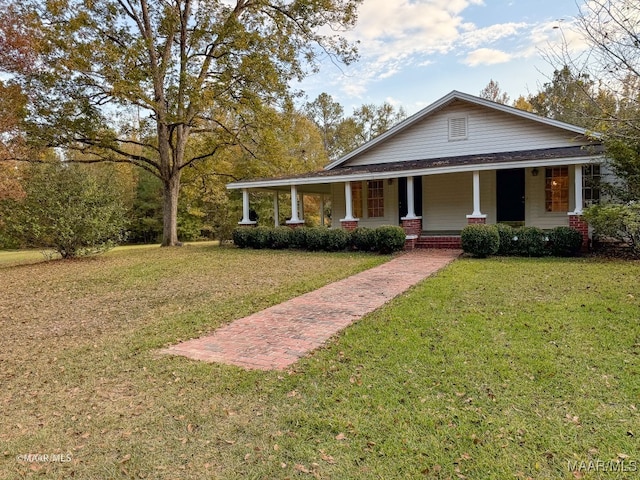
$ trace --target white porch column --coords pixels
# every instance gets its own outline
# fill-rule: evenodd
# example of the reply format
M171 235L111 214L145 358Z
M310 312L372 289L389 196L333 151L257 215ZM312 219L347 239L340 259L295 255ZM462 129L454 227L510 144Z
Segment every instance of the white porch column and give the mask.
M467 219L486 219L486 215L483 215L481 211L480 192L480 172L476 170L477 171L473 171L473 212L471 215L467 215Z
M279 226L279 196L277 191L275 192L274 193L274 226L277 227Z
M351 221L355 220L353 216L352 199L352 193L351 184L348 180L345 184L345 217L340 221Z
M250 216L249 191L245 188L246 189L242 189L243 201L243 217L239 224L242 225L252 225L256 223L255 221L250 221Z
M407 179L406 189L407 199L407 215L402 219L409 220L416 219L414 199L414 178L410 175Z
M321 226L325 226L325 215L324 211L325 203L325 195L323 194L321 195L320 196L320 222Z
M304 222L299 218L298 209L298 202L297 185L291 185L291 209L292 213L291 215L291 219L286 222L288 224L299 224Z
M575 206L574 211L569 214L578 215L582 215L583 211L583 169L582 171L583 166L580 164L574 166L574 192L575 198L574 204Z

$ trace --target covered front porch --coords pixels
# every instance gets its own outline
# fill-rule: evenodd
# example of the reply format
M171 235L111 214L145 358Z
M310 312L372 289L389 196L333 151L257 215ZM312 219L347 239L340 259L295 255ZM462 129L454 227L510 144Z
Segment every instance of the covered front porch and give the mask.
M546 230L558 226L570 226L582 232L586 246L588 239L588 229L581 216L585 200L584 176L592 171L591 164L576 159L540 160L521 166L506 162L499 165L484 165L477 168L432 168L395 171L387 167L387 171L371 172L343 172L339 175L332 171L286 178L232 184L228 187L242 189L243 217L238 224L248 226L257 224L250 218L252 190L270 191L273 195L274 225L281 225L279 210L284 197L290 204L291 215L283 223L293 228L305 224L305 196L313 195L319 198L321 225L352 230L360 226L401 225L405 230L408 248L458 248L460 244L460 231L469 223L508 223L515 226L535 226ZM323 216L327 202L331 204L330 219Z

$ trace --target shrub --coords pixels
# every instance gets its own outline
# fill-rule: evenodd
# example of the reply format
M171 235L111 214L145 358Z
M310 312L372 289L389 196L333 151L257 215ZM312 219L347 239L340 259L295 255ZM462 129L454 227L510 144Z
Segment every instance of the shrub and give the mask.
M350 240L350 235L348 231L341 229L330 229L326 231L325 236L326 240L325 245L325 250L330 251L340 251L344 250L349 246Z
M360 251L367 252L373 251L376 247L376 235L375 230L365 227L357 227L352 231L350 236L351 238L350 244L351 242L352 247Z
M277 249L285 249L290 247L291 239L293 230L291 228L284 226L280 226L270 230L269 235L269 244L270 248Z
M625 204L595 205L587 209L584 213L585 220L592 226L596 235L608 237L616 239L626 244L634 255L640 257L640 202L636 202Z
M403 229L398 226L382 226L375 229L375 247L377 251L383 254L387 254L403 250L405 243L406 235Z
M516 229L507 224L499 223L495 225L499 236L499 247L497 253L499 255L510 255L514 253L515 247L513 239L515 235Z
M244 227L238 227L233 230L232 235L232 239L234 244L239 248L245 248L249 247L249 238L251 235L251 231L254 228Z
M69 258L103 252L126 239L127 207L123 199L125 190L112 169L76 164L63 164L58 162L31 166L25 170L23 182L24 198L0 200L0 216L2 220L3 235L17 243L32 247L54 248L63 258Z
M546 251L546 235L544 231L537 227L521 227L515 231L515 238L517 238L514 243L515 247L515 253L518 255L532 257L539 257L544 255Z
M301 250L307 249L307 234L310 229L309 227L298 227L293 229L292 230L290 236L290 247L296 249L303 249Z
M479 258L483 258L497 253L500 245L500 237L497 229L495 225L473 224L465 227L461 233L461 243L463 251Z
M549 234L549 245L552 255L566 257L575 255L580 252L582 245L583 238L581 233L575 229L564 226L560 226L551 230Z
M327 235L328 229L321 227L315 227L311 228L308 228L306 236L306 249L310 251L317 251L324 250L326 246L327 240Z
M259 226L257 227L248 229L250 232L248 240L248 246L255 249L261 249L269 247L270 234L270 228L263 226Z

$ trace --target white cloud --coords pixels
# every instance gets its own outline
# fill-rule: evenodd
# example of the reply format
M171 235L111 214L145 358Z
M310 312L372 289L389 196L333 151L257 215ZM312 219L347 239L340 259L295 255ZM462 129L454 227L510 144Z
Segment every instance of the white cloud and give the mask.
M469 66L473 67L481 65L491 65L509 62L514 56L500 50L485 48L480 48L469 53L464 60L463 63Z

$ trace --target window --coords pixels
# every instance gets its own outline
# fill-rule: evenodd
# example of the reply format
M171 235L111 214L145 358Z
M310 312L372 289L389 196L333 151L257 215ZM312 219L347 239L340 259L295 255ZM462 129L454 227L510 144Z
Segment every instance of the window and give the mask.
M587 165L583 167L583 196L584 206L587 207L600 203L600 194L601 172L600 165Z
M545 179L545 206L547 212L567 212L569 209L569 182L568 167L554 167L552 168L546 168Z
M362 182L351 182L352 198L352 206L353 214L354 218L362 218L363 212Z
M381 180L375 180L373 181L368 181L367 186L367 212L369 218L382 217L384 216L384 182Z
M467 128L467 117L460 117L456 118L450 118L448 122L449 124L449 141L459 140L463 140L467 139L468 135Z

